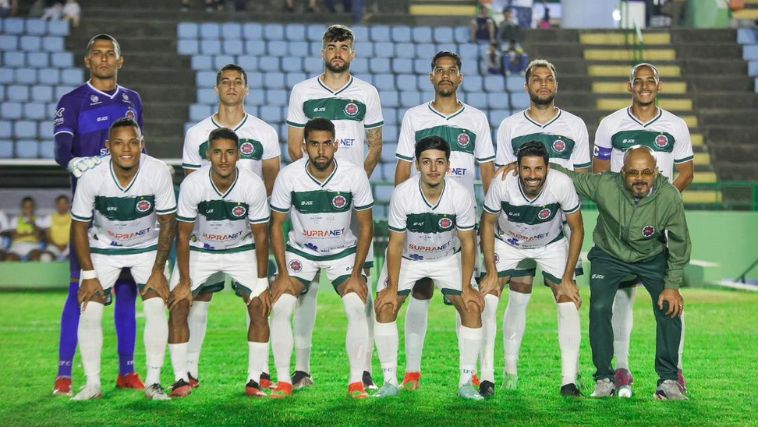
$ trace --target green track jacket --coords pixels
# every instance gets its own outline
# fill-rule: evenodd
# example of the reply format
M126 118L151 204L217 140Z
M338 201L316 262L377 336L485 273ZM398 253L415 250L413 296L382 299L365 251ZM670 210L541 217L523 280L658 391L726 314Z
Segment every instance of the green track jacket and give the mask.
M621 174L609 172L601 174L579 174L551 163L550 167L571 176L579 195L591 199L597 204L599 212L596 226L593 233L593 243L604 251L622 261L630 263L641 261L654 256L667 249L667 270L665 278L665 288L679 289L683 276L683 270L690 260L691 244L681 196L678 190L660 174L656 180L652 194L636 202L624 185L624 179Z

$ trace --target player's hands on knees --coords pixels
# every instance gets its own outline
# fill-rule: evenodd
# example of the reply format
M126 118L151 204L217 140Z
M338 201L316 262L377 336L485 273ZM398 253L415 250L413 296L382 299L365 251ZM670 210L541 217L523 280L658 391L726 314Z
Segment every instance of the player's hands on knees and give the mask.
M658 302L658 308L663 311L666 303L668 303L668 310L664 313L668 316L673 318L681 315L683 311L683 298L678 289L666 289L659 295Z
M478 292L470 286L464 286L462 290L461 297L464 309L466 312L470 311L471 305L478 307L479 313L484 309L484 303L483 296Z
M105 298L104 291L101 284L97 278L91 279L83 279L80 284L78 294L78 301L81 306L81 311L85 310L88 302L94 300L102 303Z
M559 298L563 296L574 302L578 310L581 306L582 302L580 295L578 286L574 280L567 279L563 278L558 288L558 293L557 297Z
M293 282L294 279L288 275L278 274L275 279L271 286L271 295L270 299L272 305L285 293L288 293L294 296L297 296L295 284Z
M490 293L495 295L499 298L501 295L501 289L498 276L496 273L494 274L487 273L480 282L479 287L479 294L483 297Z
M367 284L362 275L358 274L359 275L353 274L345 283L344 281L342 296L346 295L350 292L355 292L359 297L365 305L367 300L368 290Z
M193 297L191 289L191 280L188 278L180 278L178 285L176 286L174 290L170 292L169 300L168 301L169 309L172 309L179 303L186 300L191 306Z
M270 291L267 289L257 296L258 297L248 299L247 304L249 307L253 302L253 300L258 299L262 313L266 318L270 314L272 306L272 297Z
M398 295L397 290L389 287L386 287L377 293L377 297L375 303L375 310L377 314L383 311L384 306L389 306L394 316L399 309L400 304Z
M169 295L169 291L168 282L162 270L153 270L148 280L141 293L144 298L148 291L152 289L164 302L168 304Z

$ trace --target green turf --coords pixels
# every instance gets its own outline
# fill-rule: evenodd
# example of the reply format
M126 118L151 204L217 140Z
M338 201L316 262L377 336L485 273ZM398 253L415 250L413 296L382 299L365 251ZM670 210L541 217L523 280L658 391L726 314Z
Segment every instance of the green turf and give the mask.
M520 366L520 390L511 393L498 388L495 399L484 402L465 402L456 398L458 354L455 342L453 311L434 296L423 364L422 388L391 400L353 401L346 397L347 360L344 348L345 319L337 296L325 285L320 296L313 355L313 374L316 385L285 401L253 400L244 397L247 361L243 307L231 293L218 294L210 309L209 327L201 363L202 386L187 399L168 402L147 402L140 392L116 390L113 384L118 370L111 308L106 309L102 376L105 389L102 401L74 402L50 394L55 374L60 311L65 297L63 293L2 293L0 308L0 425L228 425L251 424L278 425L441 425L448 424L485 425L513 423L526 424L589 424L616 425L622 423L668 425L695 424L755 424L758 420L752 387L756 381L755 358L758 353L758 295L716 290L686 290L687 312L687 345L685 365L691 396L690 402L659 402L652 399L656 380L653 369L654 327L649 298L641 288L636 307L631 362L635 377L635 397L630 400L565 400L558 395L560 372L555 309L546 289L538 289L530 304ZM587 333L587 307L583 307L582 371L589 384L593 372ZM77 357L74 370L75 390L84 383L81 363ZM168 354L163 379L165 386L173 382ZM137 367L144 368L144 351L138 338ZM495 365L502 366L502 339L499 334ZM499 386L503 368L497 368L496 377ZM402 376L403 356L401 344L400 369ZM506 304L499 305L500 320ZM375 358L375 372L380 372Z

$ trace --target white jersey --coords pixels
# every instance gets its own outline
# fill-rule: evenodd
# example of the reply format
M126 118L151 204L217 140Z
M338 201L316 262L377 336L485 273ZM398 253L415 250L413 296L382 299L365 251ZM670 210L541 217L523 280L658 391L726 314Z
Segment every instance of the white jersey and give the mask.
M403 257L415 261L433 260L450 256L461 250L456 230L473 230L476 222L475 203L473 196L465 187L454 179L446 178L443 191L436 203L432 205L426 199L421 189L419 176L414 176L399 185L394 189L390 202L388 221L390 231L406 233Z
M596 132L594 144L594 156L601 160L610 160L610 171L619 172L623 165L624 152L634 145L643 145L652 149L657 161L657 166L661 174L673 182L673 165L689 162L693 160L692 144L688 127L684 120L665 110L658 108L658 116L644 124L632 115L631 107L628 107L617 111L602 119Z
M112 169L112 162L110 157L103 158L103 162L83 175L78 182L71 213L73 219L82 222L94 222L89 231L89 243L91 252L96 253L114 255L138 253L157 249L158 237L158 230L156 226L157 215L168 215L176 212L176 202L171 175L166 164L146 154L141 154L137 173L126 187L121 187Z
M542 191L534 200L528 200L521 187L519 177L509 174L504 181L499 179L493 181L485 197L484 210L492 214L499 214L497 224L496 237L505 243L516 248L529 249L540 248L564 238L562 213L568 215L578 211L580 207L580 202L572 180L566 175L556 170L549 170Z
M563 110L557 109L558 113L552 120L544 124L539 124L528 117L527 110L520 111L506 118L502 121L498 129L496 139L497 151L495 163L500 166L516 162L518 149L524 144L531 141L537 141L542 143L548 151L550 161L572 170L590 167L589 143L587 127L581 118Z
M207 166L185 178L181 185L178 204L177 221L194 222L195 226L190 241L191 250L216 253L223 252L234 252L254 249L254 243L250 224L266 224L270 217L265 187L261 178L251 172L238 167L236 180L224 193L220 192L211 179L211 168Z
M324 118L331 120L335 126L335 141L339 143L339 148L334 155L338 159L346 159L362 167L365 159L364 147L366 136L366 130L383 126L383 118L378 91L374 86L364 81L352 76L345 86L335 91L328 88L318 76L298 83L293 87L290 95L287 119L287 124L292 127L303 128L309 119Z
M475 161L479 163L492 162L495 158L490 128L485 114L474 107L461 103L461 109L451 115L446 116L435 110L430 102L412 108L407 111L403 118L397 149L396 156L400 161L415 162L415 144L421 139L431 136L438 136L445 140L451 147L449 176L459 179L462 184L474 194L475 168Z
M284 213L289 212L293 229L289 232L287 249L310 259L320 259L344 256L355 252L357 239L350 230L351 210L359 211L372 208L374 202L369 182L363 168L350 162L339 162L335 159L336 166L332 174L322 183L312 176L307 169L308 158L304 157L281 170L275 182L270 204L273 211Z
M279 157L281 152L277 134L274 128L262 120L247 113L237 126L232 130L238 135L240 155L237 165L262 177L262 161ZM183 169L195 170L210 164L207 158L208 138L212 131L223 126L218 123L213 115L192 126L186 133L183 147L182 164Z

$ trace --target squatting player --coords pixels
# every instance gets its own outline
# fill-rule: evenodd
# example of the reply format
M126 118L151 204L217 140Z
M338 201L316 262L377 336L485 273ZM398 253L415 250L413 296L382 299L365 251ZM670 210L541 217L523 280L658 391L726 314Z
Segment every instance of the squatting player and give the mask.
M169 400L160 383L160 372L164 361L168 329L166 314L166 303L169 293L165 270L175 231L175 219L176 205L171 174L165 163L140 152L145 148L138 123L130 119L122 118L113 123L106 146L111 156L81 177L72 206L72 234L74 245L82 267L78 298L82 308L78 329L79 347L87 381L85 387L72 399L77 400L97 399L101 395L100 372L100 357L103 343L102 320L104 306L110 303L110 291L123 269L128 267L141 290L145 320L144 340L147 359L147 369L145 393L148 399Z
M482 301L478 293L471 285L476 255L475 201L472 193L457 180L447 176L451 146L439 136L428 136L416 143L414 157L418 174L396 187L391 198L388 225L390 232L386 263L380 278L376 302L375 342L384 375L384 384L375 397L391 397L399 393L397 378L398 333L396 322L398 310L419 279L430 279L455 306L463 322L458 332L458 344L460 359L459 395L465 399L478 400L483 399L471 383L482 339L481 319Z
M187 322L192 300L223 289L223 283L209 282L208 277L217 272L227 273L233 278L235 291L245 302L250 320L248 328L248 375L246 390L247 396L262 397L261 374L267 371L268 361L270 296L268 290L268 232L269 210L264 183L257 175L237 165L241 152L238 136L229 128L216 128L209 134L206 157L211 165L203 167L186 178L181 185L178 204L177 261L170 283L171 292L169 345L175 378L171 396L184 397L192 392L187 366L188 343L193 332Z
M85 171L100 163L100 158L109 154L105 143L112 123L121 118L130 118L143 126L143 104L138 93L117 84L117 75L124 63L119 44L115 38L106 34L98 34L91 38L87 45L84 64L91 74L88 82L63 96L58 103L54 121L55 147L55 159L58 164L67 168L72 175L72 191L76 190L77 180ZM143 389L144 385L135 371L133 362L136 337L135 304L138 289L127 270L115 283L115 322L118 339L119 373L116 384L119 388ZM59 364L53 394L70 396L72 392L71 376L72 366L77 344L77 331L80 312L77 300L80 266L71 240L70 273L71 277L68 296L62 312L59 348Z

